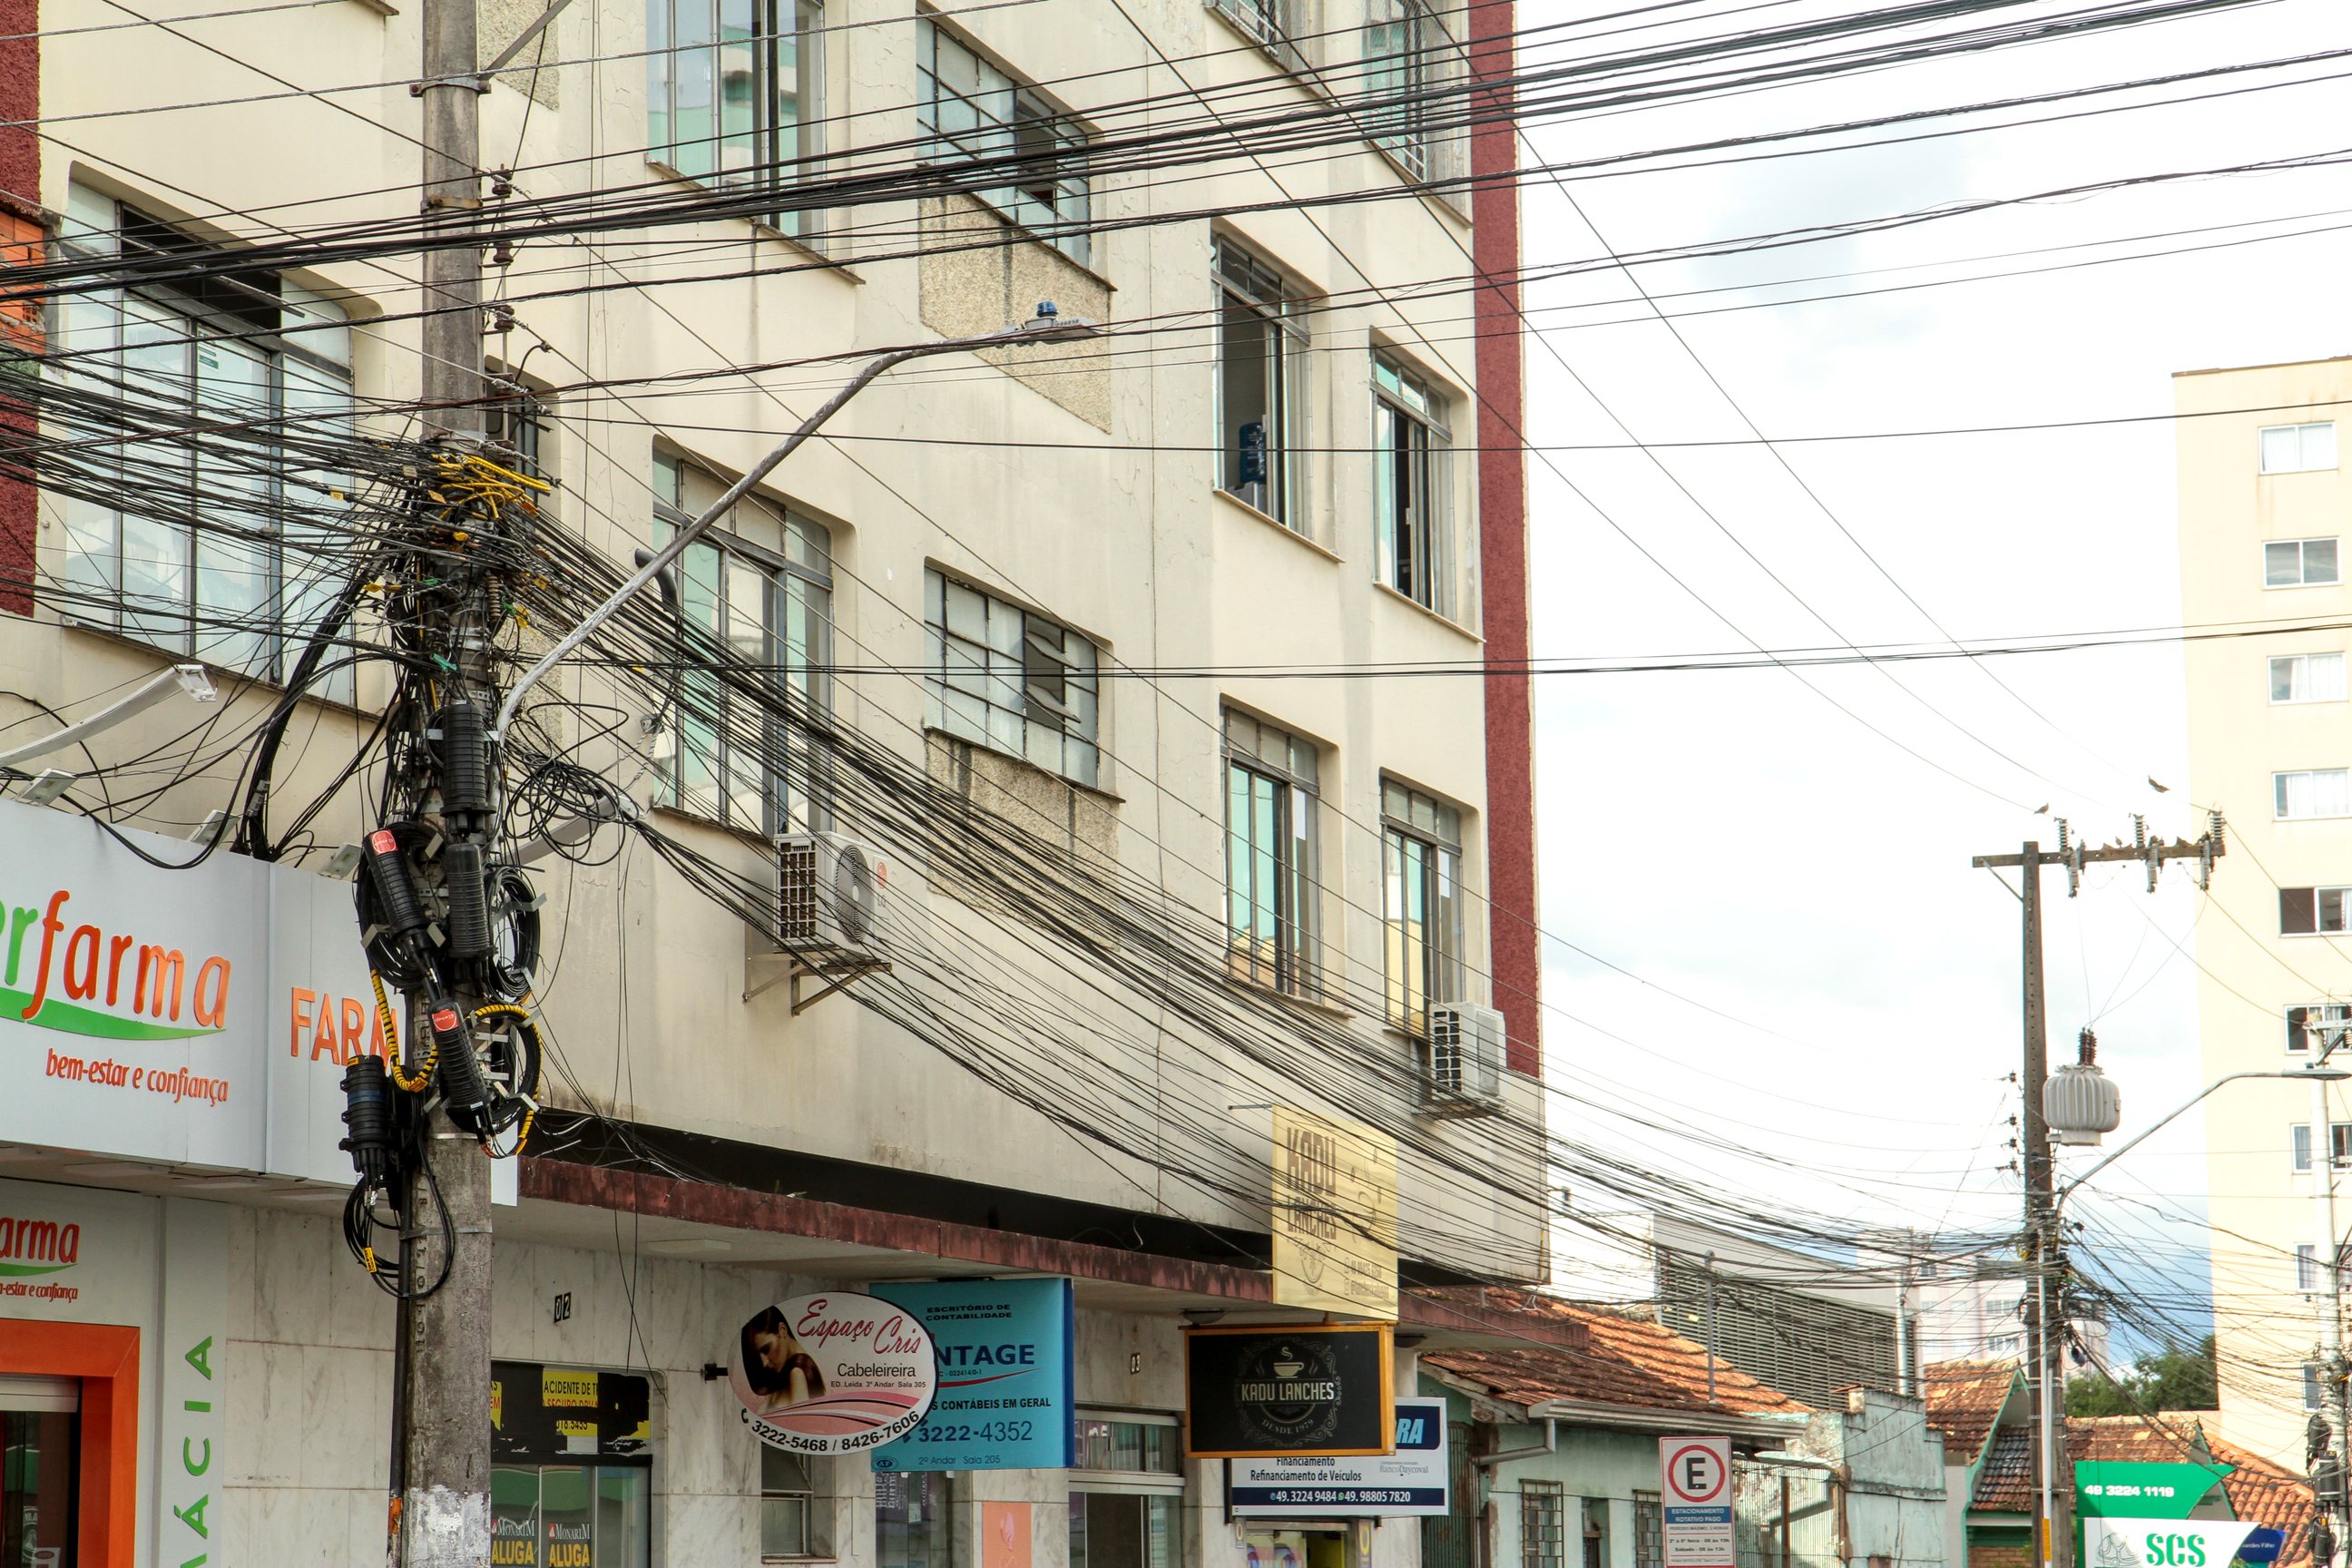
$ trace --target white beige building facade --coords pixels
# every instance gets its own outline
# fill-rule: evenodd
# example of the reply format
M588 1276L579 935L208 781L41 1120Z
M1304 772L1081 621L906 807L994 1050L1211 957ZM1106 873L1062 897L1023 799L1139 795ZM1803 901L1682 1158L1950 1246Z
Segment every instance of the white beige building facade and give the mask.
M2352 883L2352 707L2347 707L2347 592L2339 554L2352 521L2352 489L2339 462L2337 430L2352 390L2352 360L2186 373L2176 378L2183 622L2201 635L2186 651L2192 802L2227 814L2230 842L2196 931L2203 1061L2209 1081L2234 1072L2296 1069L2326 1051L2325 1022L2345 1017L2352 989L2346 884ZM2344 1182L2352 1099L2329 1091L2331 1133L2314 1134L2309 1085L2256 1079L2227 1085L2204 1103L2222 1432L2231 1440L2300 1469L2306 1415L2317 1405L2327 1245L2318 1191L2332 1142Z

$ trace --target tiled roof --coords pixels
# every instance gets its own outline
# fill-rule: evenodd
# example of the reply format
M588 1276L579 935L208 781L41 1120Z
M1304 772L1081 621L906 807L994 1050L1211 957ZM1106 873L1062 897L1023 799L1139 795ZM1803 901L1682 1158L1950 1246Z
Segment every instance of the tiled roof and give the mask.
M2305 1531L2312 1515L2313 1495L2306 1480L2284 1467L2205 1433L2197 1412L2145 1415L2067 1419L2068 1447L2074 1459L2211 1463L2233 1468L2221 1483L2236 1517L2282 1530L2286 1538L2276 1562L2280 1568L2293 1568L2308 1562L2309 1547Z
M2237 1517L2283 1530L2286 1540L2276 1561L2280 1568L2294 1568L2309 1561L2309 1543L2305 1532L2313 1513L2314 1496L2305 1479L2284 1467L2221 1440L2208 1440L2215 1459L2237 1468L2223 1482Z
M1921 1380L1927 1405L1928 1425L1945 1436L1948 1462L1958 1465L1972 1464L1984 1451L1986 1442L2021 1373L2013 1360L1954 1362L1930 1364L1921 1369Z
M2032 1512L2035 1503L2033 1436L2030 1427L2011 1426L1994 1431L1971 1500L1971 1507L1979 1510L2008 1513Z
M1761 1384L1717 1359L1713 1405L1707 1399L1707 1356L1704 1348L1647 1320L1565 1302L1538 1293L1489 1288L1477 1293L1488 1309L1510 1308L1553 1321L1569 1321L1583 1326L1589 1348L1583 1352L1539 1348L1424 1352L1422 1362L1488 1390L1497 1399L1518 1405L1568 1400L1652 1409L1717 1410L1731 1414L1802 1413L1807 1407L1782 1393Z

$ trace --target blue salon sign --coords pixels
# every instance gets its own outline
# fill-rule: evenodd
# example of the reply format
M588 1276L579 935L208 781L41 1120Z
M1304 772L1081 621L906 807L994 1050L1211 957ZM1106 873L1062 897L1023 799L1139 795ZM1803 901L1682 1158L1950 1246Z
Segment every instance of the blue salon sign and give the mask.
M1065 1279L873 1284L869 1293L911 1310L931 1335L937 1357L937 1394L927 1415L910 1433L873 1451L876 1471L1068 1468L1075 1458L1074 1307L1071 1283Z

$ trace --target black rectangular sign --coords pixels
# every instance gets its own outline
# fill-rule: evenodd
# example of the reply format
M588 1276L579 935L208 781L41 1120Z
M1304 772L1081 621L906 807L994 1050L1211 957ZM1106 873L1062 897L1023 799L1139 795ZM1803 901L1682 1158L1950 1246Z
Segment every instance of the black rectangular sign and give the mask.
M1390 1453L1394 1436L1391 1324L1352 1326L1197 1328L1187 1331L1186 1450L1193 1458L1248 1458L1295 1455L1360 1456Z

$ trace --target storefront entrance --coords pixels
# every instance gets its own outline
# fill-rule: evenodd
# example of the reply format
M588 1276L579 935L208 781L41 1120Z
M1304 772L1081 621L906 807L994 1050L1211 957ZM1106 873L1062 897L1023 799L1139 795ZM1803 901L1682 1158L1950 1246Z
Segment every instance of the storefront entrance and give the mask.
M79 1383L75 1379L0 1373L0 1563L11 1568L76 1568L78 1479L79 1452Z

